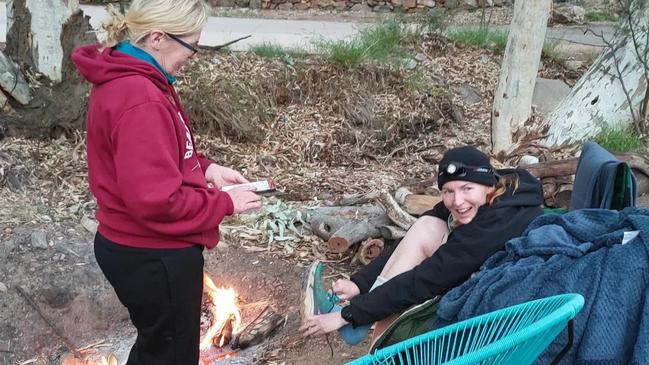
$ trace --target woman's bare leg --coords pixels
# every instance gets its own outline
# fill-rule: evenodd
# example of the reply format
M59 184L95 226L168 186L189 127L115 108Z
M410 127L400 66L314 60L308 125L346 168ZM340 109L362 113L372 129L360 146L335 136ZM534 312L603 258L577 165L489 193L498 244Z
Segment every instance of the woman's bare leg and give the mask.
M384 267L380 275L386 279L390 279L399 274L412 269L434 253L442 244L448 234L448 230L447 223L438 218L430 216L423 216L418 219L408 231L397 247Z
M406 271L410 270L419 264L425 259L433 255L436 250L444 243L448 234L448 228L446 223L440 219L430 216L423 216L418 219L408 231L406 235L399 244L384 267L380 276L388 280ZM372 334L372 342L381 334L398 318L399 314L395 314L375 323L374 330Z

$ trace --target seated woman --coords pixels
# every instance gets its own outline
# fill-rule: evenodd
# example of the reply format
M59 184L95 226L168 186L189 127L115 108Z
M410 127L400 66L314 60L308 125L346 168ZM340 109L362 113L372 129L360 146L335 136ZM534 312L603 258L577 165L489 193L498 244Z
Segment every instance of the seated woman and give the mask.
M440 295L461 284L477 271L485 260L504 247L505 242L522 234L530 222L542 213L543 193L541 183L527 171L519 169L509 169L494 171L487 156L472 146L463 146L447 151L439 165L438 184L443 200L417 220L394 250L387 251L347 280L341 279L333 283L332 290L341 300L349 300L349 305L326 314L306 316L300 329L305 336L327 333L340 328L344 341L355 345L366 336L371 324L376 323L374 335L381 334L402 311Z

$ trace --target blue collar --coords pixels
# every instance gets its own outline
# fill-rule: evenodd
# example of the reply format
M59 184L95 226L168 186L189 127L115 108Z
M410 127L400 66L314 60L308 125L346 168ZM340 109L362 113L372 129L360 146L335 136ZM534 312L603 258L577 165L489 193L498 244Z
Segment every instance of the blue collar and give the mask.
M169 84L174 84L176 81L176 77L168 74L160 65L155 59L155 58L145 51L139 48L134 46L128 41L122 41L117 44L114 48L116 50L151 64L157 68L166 78Z

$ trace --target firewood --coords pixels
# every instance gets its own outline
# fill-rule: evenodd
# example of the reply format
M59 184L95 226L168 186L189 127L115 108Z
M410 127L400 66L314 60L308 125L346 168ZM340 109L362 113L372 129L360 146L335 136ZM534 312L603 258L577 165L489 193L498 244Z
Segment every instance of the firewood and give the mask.
M231 346L234 349L243 349L258 344L268 337L272 335L275 330L284 322L284 317L270 308L268 307L262 311L258 317L252 322L240 333L236 335L232 341Z
M360 244L357 253L357 257L360 262L364 265L369 264L373 260L380 255L384 247L384 243L383 239L368 239Z
M397 225L405 230L409 229L416 220L415 218L402 209L388 191L383 189L377 199L377 201L384 209L388 217Z
M390 225L386 225L379 227L379 229L382 237L386 240L394 240L404 238L407 232L407 231L400 228L401 227L397 227Z
M20 71L8 57L0 50L0 87L22 105L26 105L33 99L32 90L24 79ZM3 101L0 107L4 105Z
M553 176L557 177L562 176L574 175L576 172L578 158L576 158L558 161L550 161L526 166L525 169L538 178L541 178ZM636 175L639 173L649 177L649 165L645 159L639 155L627 153L615 153L614 156L622 162L626 162L631 168L635 170Z
M431 209L442 200L441 197L423 194L413 194L407 187L400 187L395 193L395 199L403 208L409 214L418 216Z
M369 238L373 238L380 237L380 232L379 227L389 223L390 219L385 215L371 219L366 219L358 221L354 220L347 223L335 232L328 240L328 247L330 252L335 253L341 253L346 251L354 244L365 240Z

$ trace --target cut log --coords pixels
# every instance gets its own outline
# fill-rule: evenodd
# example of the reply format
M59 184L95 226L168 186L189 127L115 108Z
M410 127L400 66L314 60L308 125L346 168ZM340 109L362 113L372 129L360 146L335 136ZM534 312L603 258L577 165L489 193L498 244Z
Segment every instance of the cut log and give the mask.
M284 317L268 307L262 311L262 313L239 334L235 336L230 346L234 349L243 349L258 344L268 337L273 334L276 329L284 322Z
M377 201L383 208L388 217L398 226L405 230L409 229L416 220L416 218L412 216L405 211L400 207L396 201L388 191L383 189L381 191Z
M578 161L576 158L566 160L545 162L531 165L525 167L530 173L538 178L557 177L575 175ZM627 163L632 169L637 180L638 186L638 194L643 194L649 192L649 165L644 158L636 154L624 153L615 153L614 156L619 160Z
M331 236L343 226L351 221L358 222L364 219L372 219L383 216L380 220L385 220L385 213L381 207L376 206L352 207L323 207L312 210L302 209L303 214L309 217L308 219L312 231L324 240L329 240Z
M349 218L342 216L320 215L311 218L310 221L311 231L324 240L329 240L333 234L346 224L350 222Z
M302 209L303 216L315 217L322 215L333 215L344 216L350 219L356 218L360 219L368 217L377 216L384 214L384 210L379 206L375 205L370 205L366 206L342 206L320 207L312 209Z
M386 240L394 240L404 238L407 232L407 231L400 228L401 227L396 227L390 225L380 226L379 229L382 237Z
M26 105L31 101L33 97L31 88L29 86L22 76L20 71L4 53L5 52L0 51L0 87L22 105Z
M369 238L376 238L382 236L378 227L388 224L390 220L386 215L372 219L364 219L359 221L355 220L350 221L343 226L332 235L327 242L328 242L329 251L333 253L340 253L345 252L354 244L365 240Z
M436 204L442 200L440 196L434 196L423 194L413 194L407 187L400 187L395 193L395 199L404 209L409 214L418 216L428 210L432 209Z
M381 239L369 239L360 243L357 253L357 258L363 265L367 265L373 260L380 255L383 250L384 246L384 241Z

